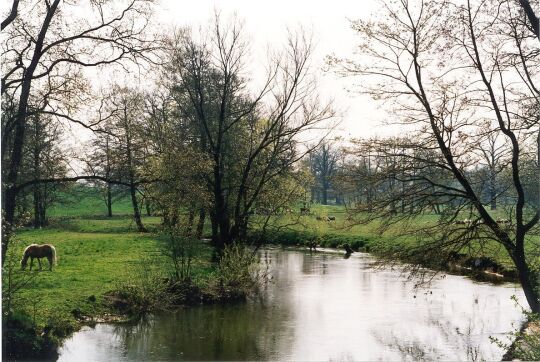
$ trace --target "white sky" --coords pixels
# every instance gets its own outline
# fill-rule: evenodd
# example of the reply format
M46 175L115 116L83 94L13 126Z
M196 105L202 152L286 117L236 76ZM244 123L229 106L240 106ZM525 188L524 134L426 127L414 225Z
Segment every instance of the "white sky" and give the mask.
M334 108L343 116L340 124L334 134L347 139L391 134L397 132L396 126L383 125L385 111L377 108L376 103L368 97L347 90L354 90L354 84L358 79L340 78L332 72L323 72L325 56L333 54L342 57L353 57L357 42L357 36L350 26L349 19L367 18L377 11L378 0L335 0L331 1L311 0L275 0L271 1L249 0L195 0L191 1L173 0L156 0L152 25L161 31L170 31L175 27L183 27L204 28L210 24L215 10L220 11L224 20L234 13L243 22L253 50L252 60L254 69L263 69L267 61L266 56L267 48L280 49L285 45L288 29L293 30L303 28L312 33L316 46L313 62L318 78L320 96L324 99L333 99ZM67 134L66 142L75 153L80 153L82 145L90 136L91 132L74 126ZM105 71L106 82L97 81L102 87L111 82L111 78L122 78L126 81L137 81L133 74L112 76ZM12 1L3 1L0 8L5 14ZM101 78L94 74L91 78ZM265 77L260 73L259 78Z
M335 108L343 114L343 119L335 134L347 138L367 137L379 134L389 134L388 128L381 125L384 118L384 112L377 109L375 104L369 97L347 92L345 88L353 89L354 79L341 79L331 72L322 72L325 55L334 54L345 57L352 57L357 43L355 33L350 27L348 19L366 18L377 10L377 0L335 0L331 1L287 0L260 1L252 0L200 0L194 1L160 0L155 9L155 22L162 25L164 30L174 26L179 27L187 26L197 28L207 26L212 18L215 9L221 12L224 19L235 13L239 19L244 21L256 58L264 57L267 46L278 49L284 45L287 38L287 29L296 29L302 27L312 32L316 43L316 49L314 61L319 77L320 93L323 98L330 98L334 100ZM261 65L265 64L265 59L253 59Z

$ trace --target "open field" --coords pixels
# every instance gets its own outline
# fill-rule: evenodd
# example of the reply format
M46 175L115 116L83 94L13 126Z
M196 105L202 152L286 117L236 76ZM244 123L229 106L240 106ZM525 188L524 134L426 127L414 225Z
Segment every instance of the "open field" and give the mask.
M408 230L415 225L427 225L436 223L438 215L428 214L415 218L412 225L397 224L390 227L381 235L380 230L380 222L375 221L367 224L347 220L347 214L344 206L328 205L312 205L310 215L299 216L297 212L292 215L282 215L276 220L276 225L291 225L287 228L289 232L276 233L271 237L278 238L284 235L292 236L296 231L304 234L303 239L315 238L321 246L330 247L338 247L342 244L347 243L354 247L364 247L373 252L380 254L401 245L413 246L423 242L422 238L403 230ZM502 246L497 243L491 241L482 243L471 243L468 249L461 251L472 257L489 257L510 271L514 269L513 263ZM304 245L300 240L277 240L272 242L298 245ZM540 236L530 236L530 247L540 244ZM317 220L317 217L324 219L331 216L336 219L332 221ZM296 238L302 238L296 234Z

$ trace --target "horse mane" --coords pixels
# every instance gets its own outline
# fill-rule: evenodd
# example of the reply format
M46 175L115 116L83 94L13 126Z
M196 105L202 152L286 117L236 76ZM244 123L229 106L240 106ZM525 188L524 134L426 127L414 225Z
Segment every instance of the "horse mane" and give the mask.
M34 244L36 243L32 244L31 244L24 249L23 256L27 254L25 253L27 253L28 249L34 246L38 246L38 244Z

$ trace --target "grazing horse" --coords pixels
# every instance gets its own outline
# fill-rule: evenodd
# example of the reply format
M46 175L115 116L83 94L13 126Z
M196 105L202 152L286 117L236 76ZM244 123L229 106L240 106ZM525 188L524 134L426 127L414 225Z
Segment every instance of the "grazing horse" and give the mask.
M40 245L36 244L32 244L25 248L21 262L22 271L26 268L27 264L28 258L30 258L30 270L32 270L34 258L37 258L39 266L39 270L42 270L42 266L40 260L41 258L46 257L49 263L49 270L52 271L53 262L56 266L56 251L53 245L47 244Z

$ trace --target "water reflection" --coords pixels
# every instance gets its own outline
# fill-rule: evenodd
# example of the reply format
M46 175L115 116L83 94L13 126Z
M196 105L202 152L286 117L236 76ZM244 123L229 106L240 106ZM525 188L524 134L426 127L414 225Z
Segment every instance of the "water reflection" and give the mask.
M490 335L500 337L512 328L512 323L522 318L510 299L511 294L522 295L515 287L479 284L457 276L449 276L432 284L429 290L413 290L413 284L397 271L374 269L370 266L373 261L367 254L355 254L344 260L342 254L310 253L291 251L264 250L261 258L268 264L272 280L266 287L260 299L240 305L228 306L208 306L186 309L150 317L133 325L98 325L95 329L87 328L73 336L60 351L60 360L272 360L401 360L438 359L455 360L500 359L503 352L488 340Z

